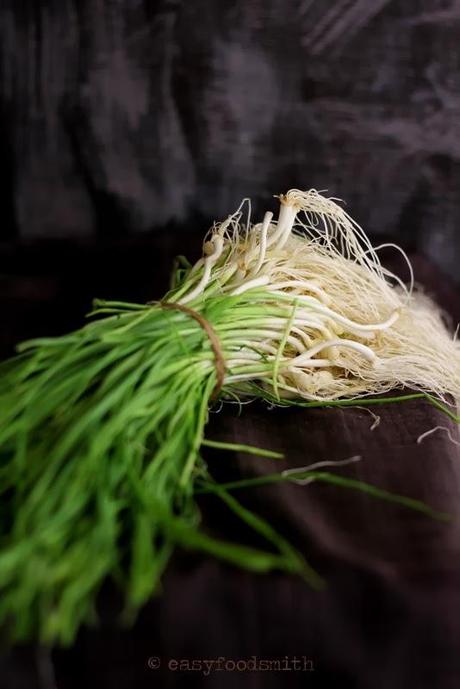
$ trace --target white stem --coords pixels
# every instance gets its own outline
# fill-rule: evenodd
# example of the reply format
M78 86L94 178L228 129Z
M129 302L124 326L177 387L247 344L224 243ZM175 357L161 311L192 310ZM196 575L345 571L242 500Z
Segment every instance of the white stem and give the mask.
M337 338L337 339L328 340L312 347L311 349L292 360L291 364L298 367L305 365L309 366L311 357L328 347L338 346L352 349L363 355L366 359L372 363L374 363L377 358L375 354L371 349L364 345L355 341ZM331 360L328 365L332 365Z
M215 235L212 240L215 246L213 253L208 256L204 259L204 269L203 274L199 282L192 291L187 294L178 301L178 303L185 304L191 301L202 293L209 281L212 268L219 258L223 251L224 241L221 236Z
M294 319L294 325L319 331L326 339L332 339L336 333L325 325L319 321L305 318Z
M323 290L318 286L311 282L306 280L290 280L285 282L277 283L271 285L271 289L276 290L282 290L287 288L291 288L299 287L305 291L309 291L315 294L322 299L323 303L327 305L331 304L331 300L324 290Z
M292 372L299 370L304 370L305 367L312 368L319 368L330 367L335 364L329 359L307 359L299 364L299 359L305 355L299 355L301 356L290 360L289 362L288 370Z
M230 293L233 296L241 294L249 290L257 287L264 286L268 284L270 280L269 276L261 276L250 280L244 283Z
M264 370L262 371L256 371L248 373L244 373L231 375L226 378L225 383L227 384L238 381L245 380L255 380L263 378L270 378L270 371ZM309 368L326 368L332 365L330 360L326 359L312 359L309 364ZM295 371L295 367L290 366L288 361L281 361L282 367L288 371Z
M260 251L258 260L256 265L253 271L253 274L257 274L260 270L263 264L265 257L267 245L267 233L273 216L273 212L266 212L264 216L263 225L262 223L260 238Z
M282 248L287 240L291 231L297 212L297 208L282 201L281 200L280 210L277 223L277 229L268 240L268 247L276 243L277 243L277 249Z
M390 327L398 319L400 314L399 310L395 310L387 320L381 323L375 324L363 324L357 323L337 313L320 302L314 297L308 297L300 295L296 295L296 299L301 303L310 304L316 312L329 316L330 318L347 327L349 331L358 334L362 332L366 332L378 330L384 330ZM275 292L271 294L277 295L277 293Z

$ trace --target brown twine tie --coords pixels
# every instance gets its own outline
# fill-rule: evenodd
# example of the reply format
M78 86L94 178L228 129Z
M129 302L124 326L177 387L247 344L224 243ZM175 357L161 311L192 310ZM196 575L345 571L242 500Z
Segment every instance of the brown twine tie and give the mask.
M200 313L188 307L178 303L170 302L155 301L148 303L158 305L160 308L181 311L196 320L208 336L215 359L216 383L211 396L211 400L215 400L219 395L224 383L226 368L225 360L222 351L218 337L211 325Z

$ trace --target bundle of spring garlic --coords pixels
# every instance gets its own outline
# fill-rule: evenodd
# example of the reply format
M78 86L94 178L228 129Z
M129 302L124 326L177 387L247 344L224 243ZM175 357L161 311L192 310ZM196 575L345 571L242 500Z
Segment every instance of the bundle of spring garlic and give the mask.
M123 593L125 619L130 618L156 589L175 547L202 551L258 573L277 568L301 575L313 586L321 586L320 577L273 527L239 503L228 487L215 483L202 457L208 410L216 399L262 398L280 404L326 405L343 403L400 388L417 390L439 406L460 395L460 348L432 302L385 269L363 231L336 202L314 191L292 190L281 196L277 221L267 212L261 223L242 222L243 207L209 231L199 262L177 269L172 290L159 302L144 304L98 301L92 314L95 318L78 331L61 337L29 341L18 347L18 355L3 364L0 371L0 485L3 517L0 528L0 623L11 640L37 639L45 643L71 643L81 624L95 620L97 592L110 577ZM220 540L201 529L197 495L203 492L213 492L248 525L267 540L266 550ZM374 494L430 513L422 503L373 489ZM308 478L334 482L333 475L311 469ZM367 489L354 481L352 488Z

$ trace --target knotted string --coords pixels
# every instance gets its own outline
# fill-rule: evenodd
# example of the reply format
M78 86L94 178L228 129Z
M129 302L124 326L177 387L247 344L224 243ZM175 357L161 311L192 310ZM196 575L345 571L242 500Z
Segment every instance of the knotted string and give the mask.
M196 320L208 336L214 356L216 375L216 383L211 396L211 400L217 399L223 386L226 370L226 366L219 339L211 324L198 312L182 304L171 302L160 302L149 302L149 303L158 305L160 308L181 311Z

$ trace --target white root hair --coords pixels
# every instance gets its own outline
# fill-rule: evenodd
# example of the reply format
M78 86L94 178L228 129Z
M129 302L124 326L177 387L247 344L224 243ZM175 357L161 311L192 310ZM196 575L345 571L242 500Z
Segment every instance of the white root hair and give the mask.
M328 198L314 189L303 191L293 189L279 196L280 210L276 222L271 212L265 212L262 223L241 225L242 206L220 224L214 225L204 246L204 254L188 274L188 292L180 294L179 303L194 305L206 293L257 298L263 315L235 325L235 333L225 331L224 346L228 364L226 384L255 381L281 395L316 400L360 397L406 387L435 394L444 401L449 401L449 394L460 399L460 341L448 331L441 310L419 290L415 290L412 266L405 252L398 245L384 244L374 248L363 230L333 198ZM377 251L387 247L399 249L409 267L409 286L381 265Z

